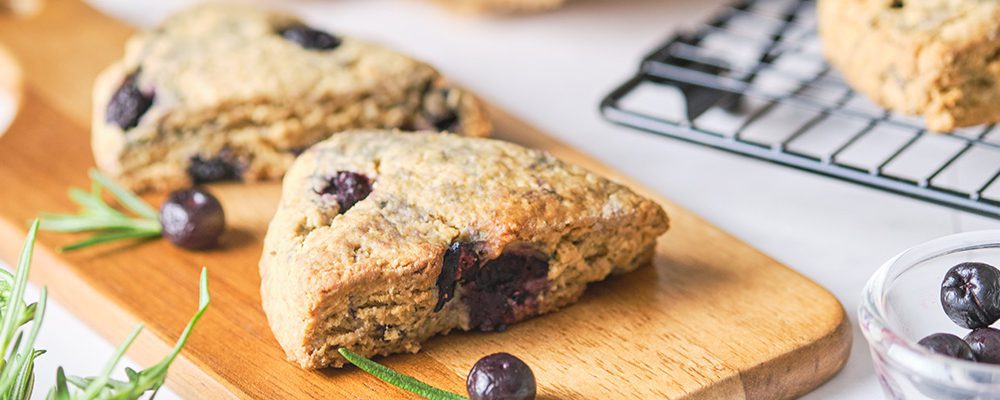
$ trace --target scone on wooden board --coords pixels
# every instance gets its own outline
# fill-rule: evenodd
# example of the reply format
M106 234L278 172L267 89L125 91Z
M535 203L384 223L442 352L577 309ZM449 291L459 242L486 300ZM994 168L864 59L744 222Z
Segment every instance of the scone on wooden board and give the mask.
M961 127L1000 121L1000 2L993 0L819 0L817 7L820 33L825 52L830 61L854 87L885 107L902 113L924 115L926 126L932 130L945 132Z
M290 360L305 368L339 367L345 362L336 351L342 346L366 356L418 351L423 340L454 329L502 331L510 324L566 306L580 297L588 283L605 279L609 274L627 272L651 260L657 238L668 229L668 217L659 205L615 183L541 152L502 141L445 134L364 131L338 134L303 153L284 178L281 202L266 234L260 267L262 304L272 330Z
M487 136L492 128L479 99L446 81L433 67L392 50L352 38L312 29L288 14L235 5L201 5L174 15L157 28L137 35L127 43L124 58L101 73L94 87L93 150L99 168L133 190L170 189L196 183L230 179L261 180L281 177L299 152L339 131L362 128L386 128L448 130L471 136Z

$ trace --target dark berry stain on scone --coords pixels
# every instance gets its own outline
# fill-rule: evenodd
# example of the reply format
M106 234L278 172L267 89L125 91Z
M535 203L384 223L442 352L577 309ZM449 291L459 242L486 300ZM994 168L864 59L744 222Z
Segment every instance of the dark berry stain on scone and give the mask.
M358 202L366 198L372 191L372 181L366 175L350 171L339 171L333 176L328 179L326 185L317 192L325 199L332 198L339 206L339 211L341 214L345 212Z
M133 72L127 76L119 87L112 96L106 110L106 122L113 123L123 129L129 129L135 127L142 116L151 107L153 100L153 96L143 93L137 85L137 72Z
M331 50L336 48L343 42L339 38L326 32L308 27L304 25L294 25L280 29L278 32L282 37L307 49L318 50Z
M455 242L449 247L444 255L442 269L436 283L439 291L438 297L438 301L434 309L435 312L440 311L446 303L454 297L454 293L457 283L461 280L462 276L479 263L479 257L475 250L476 245L469 242Z
M213 157L207 158L203 158L199 155L192 157L187 171L193 183L197 184L233 180L240 180L242 176L243 167L237 157L230 152L225 150Z
M439 298L434 310L438 311L453 297L457 285L462 294L462 300L469 308L471 326L483 331L504 331L507 325L537 312L537 299L547 284L548 266L548 257L541 253L525 246L518 246L506 249L499 257L481 263L474 244L466 242L459 242L451 245L445 254L441 274L438 279Z
M469 305L471 325L483 331L504 331L507 325L518 321L537 312L538 297L546 287L549 264L546 256L534 250L525 248L504 251L499 257L485 263L475 272L475 277L462 287L464 302Z

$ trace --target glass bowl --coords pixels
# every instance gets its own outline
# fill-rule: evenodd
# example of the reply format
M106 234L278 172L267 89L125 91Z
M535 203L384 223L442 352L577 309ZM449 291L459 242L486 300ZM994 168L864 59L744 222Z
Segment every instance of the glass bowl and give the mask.
M957 234L931 241L907 250L884 263L866 284L859 313L859 322L863 333L869 344L876 373L887 397L893 399L1000 399L1000 366L956 359L932 353L917 344L918 340L932 333L945 332L964 337L969 331L956 325L944 313L939 300L941 282L947 270L959 263L973 261L1000 266L1000 229Z

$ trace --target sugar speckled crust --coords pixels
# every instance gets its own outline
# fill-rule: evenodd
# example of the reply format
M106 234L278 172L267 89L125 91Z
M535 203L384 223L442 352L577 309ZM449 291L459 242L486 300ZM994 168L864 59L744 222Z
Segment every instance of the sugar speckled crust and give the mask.
M501 141L442 134L363 131L338 134L306 151L285 175L281 203L269 227L260 264L262 302L273 332L290 360L305 368L339 367L344 363L335 350L343 346L366 356L418 351L424 339L456 329L470 330L470 304L465 301L462 289L439 311L435 311L444 256L450 244L458 242L478 242L485 260L493 259L511 248L530 248L549 259L545 286L528 310L515 316L515 321L556 310L577 300L588 283L601 280L611 274L630 271L651 260L657 238L668 229L668 217L659 205L615 183L544 153ZM369 196L341 214L337 203L324 200L316 188L339 171L362 173L374 180L374 189Z
M948 132L953 128L1000 121L1000 44L1000 2L993 0L819 0L818 5L820 31L826 55L854 87L887 108L909 114L922 114L929 129Z
M492 128L481 102L472 95L446 81L433 67L390 49L331 32L343 41L338 47L328 50L308 49L279 35L278 30L303 23L286 14L239 5L201 5L170 17L158 28L136 35L127 44L124 57L99 75L94 88L93 151L99 168L134 190L171 189L192 183L186 172L192 158L210 159L223 153L247 181L280 178L297 154L305 148L340 131L364 128L436 129L453 131L470 136L487 136ZM141 92L154 96L152 105L133 128L124 129L106 120L107 107L114 93L132 73ZM447 127L436 127L428 115L453 112L456 120Z

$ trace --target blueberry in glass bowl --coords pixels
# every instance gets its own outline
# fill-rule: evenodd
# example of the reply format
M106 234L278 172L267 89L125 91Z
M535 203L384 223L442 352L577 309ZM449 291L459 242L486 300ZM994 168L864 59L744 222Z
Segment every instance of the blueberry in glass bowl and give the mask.
M892 258L880 267L866 285L859 313L860 328L868 341L876 373L888 399L1000 399L1000 366L983 360L972 361L992 348L987 345L998 339L991 330L972 334L997 320L992 309L992 291L993 270L983 271L978 264L1000 266L1000 229L952 235L916 246ZM964 347L960 342L968 343L972 351L972 358ZM969 267L981 270L970 274Z

